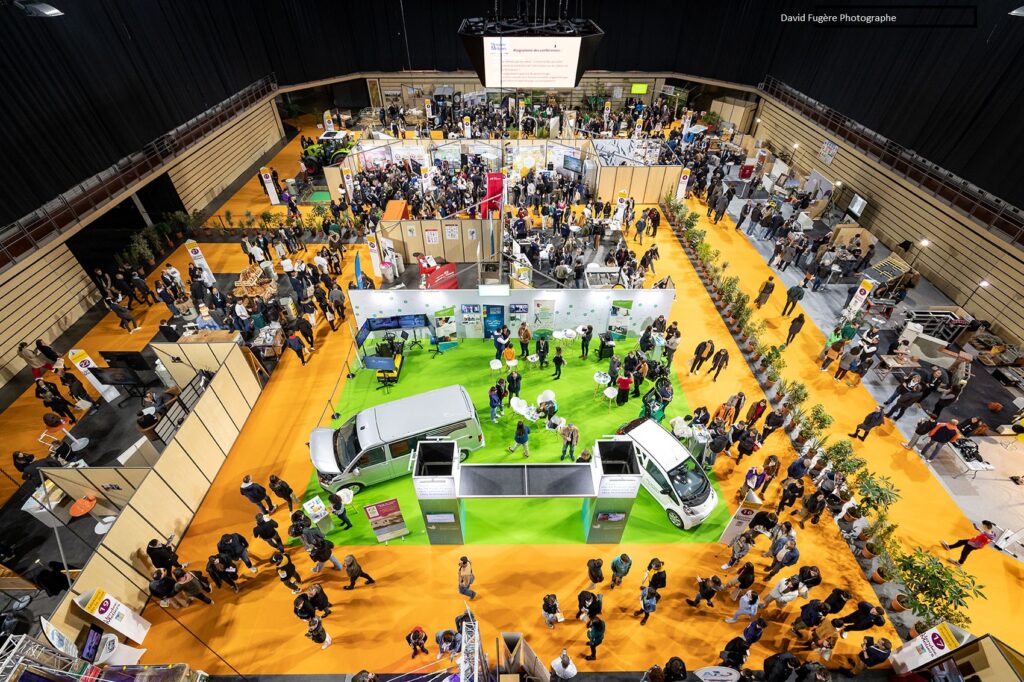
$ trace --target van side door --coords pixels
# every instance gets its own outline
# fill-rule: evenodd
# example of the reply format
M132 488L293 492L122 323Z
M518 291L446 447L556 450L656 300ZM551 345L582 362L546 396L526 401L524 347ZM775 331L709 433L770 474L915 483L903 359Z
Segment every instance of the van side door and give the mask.
M386 453L384 446L376 446L363 451L358 457L355 463L355 468L359 470L359 474L356 478L359 482L368 485L390 479L391 475Z
M407 474L410 470L410 464L412 453L415 452L418 443L426 438L426 434L419 434L417 435L395 441L388 444L390 477L393 478Z

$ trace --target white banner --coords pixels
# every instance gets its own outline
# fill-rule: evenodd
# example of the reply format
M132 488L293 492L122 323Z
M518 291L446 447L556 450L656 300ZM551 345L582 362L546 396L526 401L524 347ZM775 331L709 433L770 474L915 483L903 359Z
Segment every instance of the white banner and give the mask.
M865 302L876 283L869 278L865 278L861 282L856 292L844 312L843 316L847 318L851 317L864 306Z
M733 515L728 524L723 530L718 542L725 545L731 545L735 539L747 529L754 515L760 510L763 505L763 500L752 491L749 491L746 497L741 503Z
M201 249L196 241L189 239L185 243L188 252L194 264L200 268L203 272L203 281L207 286L212 287L216 285L216 280L209 266Z
M266 167L261 167L260 172L260 176L267 194L270 201L271 205L279 205L280 201L275 184L274 184L271 170Z
M71 349L68 354L69 360L75 365L90 384L100 393L101 397L110 404L120 399L120 393L116 388L102 383L92 374L91 369L97 367L95 361L90 357L86 351L79 349Z
M685 167L682 171L679 179L675 196L676 201L680 203L684 201L687 189L688 183L691 173L691 169Z
M325 131L330 132L335 131L334 121L330 109L323 111L323 122Z
M121 602L101 589L96 589L89 593L83 594L75 599L75 603L88 614L106 625L115 631L137 643L142 643L151 627L151 623L143 618Z
M348 202L351 203L354 199L354 183L351 169L347 168L342 168L342 175L346 190Z

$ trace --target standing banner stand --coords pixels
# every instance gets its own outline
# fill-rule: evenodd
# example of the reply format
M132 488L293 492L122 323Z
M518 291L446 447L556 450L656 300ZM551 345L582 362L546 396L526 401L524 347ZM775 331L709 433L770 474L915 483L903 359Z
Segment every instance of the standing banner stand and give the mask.
M378 541L386 543L390 540L410 534L406 524L397 499L393 498L376 503L364 506L364 511Z
M763 506L763 499L750 490L733 515L728 524L723 530L718 542L724 545L731 545L735 539L747 529L753 517Z
M188 252L194 264L202 270L204 283L209 287L216 287L216 280L198 243L192 239L188 239L185 243Z
M91 369L97 367L95 361L89 356L87 352L81 349L71 349L68 354L68 357L75 366L92 386L99 393L101 397L109 403L113 403L120 399L120 394L116 387L101 383L97 377L92 374Z
M266 166L260 168L260 177L263 183L267 195L271 204L275 206L281 204L276 185L273 180L273 176L271 170Z

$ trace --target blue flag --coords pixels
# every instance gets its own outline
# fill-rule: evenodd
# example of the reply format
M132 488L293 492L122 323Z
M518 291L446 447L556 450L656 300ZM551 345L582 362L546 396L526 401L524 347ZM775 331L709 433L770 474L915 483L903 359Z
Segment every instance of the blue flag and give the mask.
M362 276L361 269L360 254L357 252L354 263L354 268L356 281L358 289L363 289Z

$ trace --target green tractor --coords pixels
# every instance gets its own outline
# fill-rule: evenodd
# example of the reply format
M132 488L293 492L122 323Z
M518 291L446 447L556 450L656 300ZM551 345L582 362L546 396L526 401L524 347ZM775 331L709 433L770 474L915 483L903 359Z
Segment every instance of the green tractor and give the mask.
M355 139L346 132L338 131L329 131L320 136L315 144L307 146L303 152L302 163L309 175L319 175L324 166L337 164L348 155L356 143Z

